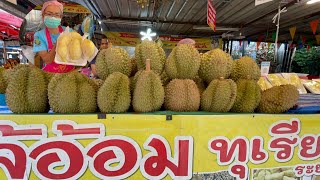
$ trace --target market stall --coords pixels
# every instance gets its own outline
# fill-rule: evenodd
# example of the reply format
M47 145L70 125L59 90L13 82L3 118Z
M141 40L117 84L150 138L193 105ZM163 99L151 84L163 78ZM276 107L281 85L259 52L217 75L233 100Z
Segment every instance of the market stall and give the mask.
M100 4L94 0L90 2L78 1L92 10L98 20L95 25L108 37L110 45L105 49L100 49L84 34L67 30L62 31L56 42L57 46L54 62L60 65L83 66L95 58L98 79L93 79L75 71L53 74L28 65L20 65L11 70L0 69L0 132L0 176L9 179L213 179L232 180L236 179L269 180L318 180L320 176L320 132L320 82L316 77L310 78L305 74L283 71L270 73L270 62L279 57L267 60L268 51L256 53L260 46L259 39L251 48L249 40L239 43L237 47L231 45L243 35L234 35L235 39L231 40L230 32L240 32L230 27L226 30L220 27L223 18L227 22L233 20L217 14L218 22L211 22L203 10L203 6L209 10L213 5L235 19L249 17L245 14L233 15L226 1L195 1L161 1L147 2L117 1ZM248 2L239 0L231 2L235 9L255 6L253 1ZM272 16L279 3L270 2L257 7L261 10L268 7L272 10ZM292 50L284 44L284 64L289 63ZM145 25L149 25L149 18L160 24L151 27L160 30L154 34L151 30L145 30ZM115 17L128 15L138 9L140 10L139 21L126 17ZM201 37L196 35L203 31L203 23L206 19L210 33L205 30ZM244 44L259 57L253 57L245 53ZM107 7L110 11L101 11L96 4ZM257 28L252 31L244 27L247 34L256 33ZM249 19L246 23L254 23L255 19ZM189 25L199 21L195 28ZM278 40L284 42L284 38L280 35ZM166 21L160 18L165 13ZM159 17L152 17L158 11ZM236 47L238 54L232 54ZM301 4L293 5L300 9ZM204 18L194 16L203 14ZM267 14L264 10L260 16ZM278 47L276 42L272 48ZM106 23L108 28L103 28ZM183 21L190 18L188 22Z

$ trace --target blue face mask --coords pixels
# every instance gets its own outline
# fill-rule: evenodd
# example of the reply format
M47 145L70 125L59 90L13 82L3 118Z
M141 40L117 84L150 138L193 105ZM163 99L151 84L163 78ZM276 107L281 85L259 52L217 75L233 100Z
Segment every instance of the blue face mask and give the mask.
M48 16L45 16L44 19L44 24L49 28L57 28L61 23L61 18L52 17Z

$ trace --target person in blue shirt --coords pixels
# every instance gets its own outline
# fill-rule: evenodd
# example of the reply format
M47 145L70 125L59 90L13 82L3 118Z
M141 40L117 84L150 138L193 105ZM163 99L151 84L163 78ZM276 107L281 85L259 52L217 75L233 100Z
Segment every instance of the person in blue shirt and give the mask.
M59 36L65 29L60 25L63 14L63 5L56 0L52 0L44 3L41 10L42 14L42 19L46 27L43 29L35 33L34 35L33 52L38 54L45 63L43 70L48 72L57 73L64 73L72 71L74 68L74 66L57 64L54 61L56 53L56 42Z

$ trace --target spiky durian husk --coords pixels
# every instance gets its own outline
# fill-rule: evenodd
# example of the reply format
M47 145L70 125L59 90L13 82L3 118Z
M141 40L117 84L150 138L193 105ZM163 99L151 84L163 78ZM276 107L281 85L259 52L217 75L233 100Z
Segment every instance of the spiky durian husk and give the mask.
M257 109L258 112L265 113L281 113L285 112L294 106L297 102L299 98L299 93L296 87L292 85L282 85L280 86L275 86L262 92L261 96L261 100L259 105Z
M187 79L175 79L171 81L170 81L168 85L166 86L165 91L165 107L167 110L184 112L191 111L198 111L200 104L200 95L199 90L196 84L193 80Z
M137 59L134 57L132 57L131 60L132 65L132 69L130 77L134 76L138 71L137 63Z
M133 92L136 86L137 81L139 77L142 73L144 70L141 70L137 72L134 76L130 78L130 90Z
M105 80L108 76L114 72L120 72L128 76L132 75L131 74L132 68L132 63L130 58L128 54L124 49L120 48L114 48L110 48L101 50L98 55L96 61L96 66L97 74L101 79Z
M93 79L92 78L93 82L95 82L98 87L98 89L100 89L104 83L105 82L101 79Z
M62 74L56 74L51 80L48 87L48 91L49 103L54 112L61 113L86 113L95 112L97 108L97 93L98 87L95 82L86 77L86 76L75 71L71 72Z
M132 103L134 111L141 112L151 112L156 111L160 109L164 101L164 89L162 85L160 77L155 72L151 71L142 71L140 75L138 75L138 77L134 87L133 97L133 101Z
M223 79L228 79L232 71L233 67L233 61L231 56L220 49L216 49L212 50L205 53L201 56L201 63L199 71L199 76L209 84L213 79L217 79L221 77L225 78Z
M47 82L49 85L49 83L55 74L56 73L52 73L44 71L43 71Z
M110 75L105 81L101 88L99 89L98 96L97 101L98 99L98 105L101 112L106 113L118 113L125 112L129 109L131 101L129 78L125 75L119 72L115 72Z
M173 49L168 58L166 62L165 67L166 73L170 79L191 79L195 78L198 74L198 72L200 65L200 55L197 49L188 44L184 44L178 46Z
M166 57L164 50L156 43L152 41L144 40L146 41L142 41L142 43L137 45L135 51L135 57L137 64L138 70L145 70L146 66L146 60L149 59L150 59L151 66L151 70L155 72L156 73L161 74L164 68Z
M193 80L196 84L199 90L200 94L201 96L202 94L205 90L207 87L207 86L203 79L198 76L193 79Z
M260 69L257 64L252 58L245 56L240 59L235 61L234 62L233 69L230 78L236 81L239 79L247 79L254 80L258 81L261 75Z
M266 77L260 77L259 81L258 79L258 84L260 87L262 91L266 90L272 87L271 83L268 81Z
M0 67L0 94L4 94L6 90L7 86L7 83L4 77L4 73L6 70L2 67Z
M137 72L134 76L130 78L130 84L131 82L130 86L132 92L133 91L136 84L138 78L141 74L144 71L142 70L141 70ZM161 81L163 86L166 86L170 81L170 80L165 71L164 70L160 76ZM155 74L159 75L158 73Z
M204 111L217 112L228 112L232 107L235 101L237 92L237 88L236 84L233 80L229 79L218 79L211 81L211 82L207 88L203 93L201 97L201 106Z
M40 69L34 67L30 67L27 65L17 65L12 73L9 74L11 75L6 91L6 101L9 108L12 112L17 113L37 113L48 112L47 85L48 85L44 74Z
M256 108L258 106L261 99L261 91L259 86L255 80L249 80L241 79L236 82L237 86L237 94L235 102L231 110L231 111L235 112L239 112L252 113Z
M170 78L168 76L164 70L160 76L163 86L165 86L170 82Z

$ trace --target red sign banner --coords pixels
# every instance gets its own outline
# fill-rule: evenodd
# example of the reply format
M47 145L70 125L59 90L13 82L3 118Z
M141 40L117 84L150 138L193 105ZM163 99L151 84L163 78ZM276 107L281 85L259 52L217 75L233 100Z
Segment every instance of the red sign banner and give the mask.
M211 1L212 0L208 0L207 11L207 23L215 32L216 30L216 11Z

